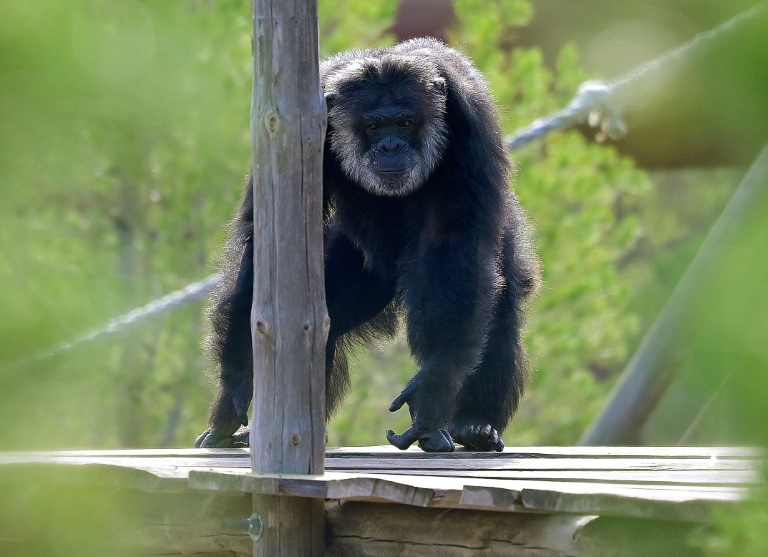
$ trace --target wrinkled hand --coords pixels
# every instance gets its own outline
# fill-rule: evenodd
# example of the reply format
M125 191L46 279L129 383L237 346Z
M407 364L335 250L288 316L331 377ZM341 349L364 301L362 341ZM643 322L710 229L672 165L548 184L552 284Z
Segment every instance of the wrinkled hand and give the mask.
M197 437L194 444L195 448L242 448L249 447L249 442L250 428L243 427L232 432L230 427L226 429L210 427Z
M402 450L409 448L413 443L418 441L418 446L426 452L453 452L456 446L446 428L439 428L425 433L421 433L412 426L400 435L391 430L386 433L388 441L394 446Z
M419 405L414 404L414 399L419 389L419 381L416 376L410 381L405 388L395 399L390 406L389 412L397 412L405 403L409 405L413 422L411 426L400 435L389 429L386 434L388 441L394 446L402 450L406 449L416 442L423 451L430 452L451 452L455 451L455 445L446 427L423 426L419 414Z
M249 447L248 412L253 390L248 382L229 389L214 404L211 420L212 425L196 438L194 445L197 448L220 448Z

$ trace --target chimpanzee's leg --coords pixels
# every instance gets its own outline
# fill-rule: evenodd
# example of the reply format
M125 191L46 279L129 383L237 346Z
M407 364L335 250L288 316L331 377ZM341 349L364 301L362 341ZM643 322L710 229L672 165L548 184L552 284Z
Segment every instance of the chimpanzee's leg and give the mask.
M406 253L398 284L407 314L407 332L412 354L421 368L390 406L390 411L396 411L407 403L412 417L412 426L400 435L388 430L387 439L396 447L404 449L416 442L425 451L442 452L455 450L450 433L459 390L467 377L480 363L484 344L490 329L493 304L498 281L498 273L495 267L494 243L481 244L471 230L455 230L450 234L432 234L425 241L412 245L413 253Z
M504 444L500 435L517 408L528 375L527 362L521 340L521 331L523 323L522 302L535 286L537 269L536 259L522 257L520 253L515 257L512 231L507 229L502 247L501 270L504 280L502 292L494 308L493 320L480 365L465 381L458 395L458 402L452 425L451 434L454 440L468 448L483 451L493 450L502 451Z
M247 410L252 397L252 355L250 325L250 315L252 303L253 275L253 180L251 175L231 227L227 247L227 258L221 285L214 292L209 313L211 329L207 342L218 364L219 388L212 404L208 427L195 441L195 447L229 447L247 442L248 432L233 436L240 426L248 423Z
M455 442L471 449L484 451L493 450L501 451L504 445L500 435L517 407L526 376L525 359L520 342L513 288L505 287L497 306L481 363L475 371L467 377L459 393L457 407L453 420L451 434Z
M243 247L238 270L234 278L226 276L210 314L212 329L210 341L212 350L217 360L220 377L219 390L212 404L208 429L196 439L195 446L208 447L231 447L235 442L232 437L241 425L245 426L248 422L248 409L252 396L252 352L250 326L253 282L253 241L248 239ZM238 439L238 444L242 444L242 439Z

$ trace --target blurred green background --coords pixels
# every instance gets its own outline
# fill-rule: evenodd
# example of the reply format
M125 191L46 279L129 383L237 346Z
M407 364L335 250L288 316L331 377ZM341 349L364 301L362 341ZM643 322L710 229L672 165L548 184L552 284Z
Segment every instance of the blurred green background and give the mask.
M39 360L30 357L103 325L113 318L213 272L228 221L239 198L249 160L250 46L250 4L235 0L168 2L129 0L4 0L0 9L0 450L132 447L188 447L203 428L213 391L211 365L201 348L203 303L192 304L131 329ZM664 81L664 89L628 110L629 136L614 144L597 144L578 131L556 134L515 154L515 189L531 217L543 266L544 286L532 306L526 340L535 374L521 409L505 435L506 445L575 444L605 403L611 389L768 135L768 40L762 27L733 35ZM582 2L547 0L457 0L429 8L446 22L445 38L472 57L491 83L508 133L562 107L586 78L613 78L741 12L756 1ZM700 283L680 330L675 362L680 374L643 430L643 443L766 443L768 390L768 183ZM404 430L407 413L389 414L385 409L415 371L403 339L357 354L352 369L354 385L342 410L329 426L330 445L383 444L385 429ZM419 13L419 1L320 0L320 54L394 42L412 17L403 14L407 3ZM724 520L727 536L711 541L713 555L766 555L768 506L759 502L743 513L749 520Z
M199 302L134 328L44 359L30 361L28 357L99 327L110 319L212 273L249 162L250 44L250 5L234 0L173 2L76 0L4 1L0 10L0 449L188 446L203 427L213 388L209 363L200 346L205 324ZM515 154L515 188L534 223L545 283L532 308L526 339L535 373L528 393L505 437L508 445L574 444L606 401L610 389L687 266L766 136L765 35L729 42L663 99L628 114L630 136L615 145L596 144L579 132L556 134ZM489 80L500 105L505 128L509 133L566 104L584 79L616 76L734 15L754 2L650 2L640 11L621 1L607 15L595 1L582 2L567 28L557 2L455 0L446 38L473 58ZM720 401L693 442L755 441L765 434L766 308L766 253L762 225L768 213L762 204L737 249L725 256L682 336L686 357L674 395L690 406L668 403L649 425L645 442L675 443L722 382L723 373L746 372L727 382L743 411L738 415ZM405 428L406 414L390 415L386 407L416 369L402 340L358 354L352 367L354 386L342 411L329 426L330 445L382 444L384 430ZM393 42L397 31L398 2L320 1L321 54ZM669 138L680 128L693 144L704 138L716 147L703 154ZM760 394L754 409L743 402ZM632 139L642 137L643 151Z

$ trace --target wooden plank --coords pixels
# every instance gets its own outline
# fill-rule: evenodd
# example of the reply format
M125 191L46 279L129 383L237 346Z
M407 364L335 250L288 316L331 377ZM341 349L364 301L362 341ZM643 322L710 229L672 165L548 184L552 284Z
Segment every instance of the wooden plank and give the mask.
M466 451L461 448L452 453L440 453L439 458L465 459L474 458L507 458L511 456L522 458L557 458L570 457L613 458L621 456L635 457L682 458L765 458L765 452L761 449L749 447L649 447L635 446L623 447L569 446L565 447L555 446L506 447L503 452L495 453ZM437 456L433 453L426 453L415 447L402 451L389 446L329 448L325 453L328 459L344 456L369 456L386 454L387 458L421 458L428 459Z
M456 470L416 470L368 469L364 473L372 474L403 475L414 475L465 478L480 478L504 480L547 480L583 482L601 482L634 483L646 485L659 484L671 484L692 486L705 485L758 485L761 480L758 472L742 470L722 471L699 470L695 471L667 471L663 472L625 471L606 470L597 472L584 470L558 471L477 470L470 471Z
M564 458L487 458L477 458L459 459L433 455L428 458L385 458L374 452L372 458L354 456L329 458L329 471L382 474L442 476L466 479L476 478L504 480L542 480L553 481L634 483L649 485L745 485L757 482L756 468L758 463L752 459L702 458ZM140 451L71 451L52 453L0 453L0 465L20 464L97 466L126 468L125 472L101 472L102 476L116 482L146 490L177 490L179 484L158 482L156 478L174 480L187 478L191 470L231 468L248 469L248 452L242 450L196 451L149 451L150 457ZM169 453L177 456L167 457Z
M154 469L87 463L70 463L42 462L25 462L2 465L0 476L0 485L5 486L16 483L51 485L66 484L105 488L130 488L149 493L171 493L187 491L188 469L181 470L163 467Z
M360 447L327 448L326 455L327 459L359 457L363 458L412 459L428 460L433 459L445 459L458 460L479 459L490 460L514 458L526 459L545 458L633 458L726 459L765 459L765 452L761 449L749 447L594 447L590 446L548 447L544 446L528 447L507 447L503 452L495 453L466 451L460 448L452 453L426 453L415 447L402 451L390 446L366 446ZM16 452L0 453L0 458L8 457L39 456L157 457L218 458L228 457L249 459L249 449L171 449L116 449Z
M367 474L334 472L326 472L322 475L295 475L253 474L242 468L224 469L190 470L190 487L206 489L220 489L224 491L254 491L258 493L318 497L326 495L331 499L345 498L338 493L349 492L349 497L368 497L370 482L388 482L408 488L431 490L435 492L460 490L467 486L495 488L517 491L527 488L543 488L547 490L558 488L570 493L629 493L634 497L637 493L648 492L650 499L657 498L661 500L684 500L701 495L712 495L719 499L730 500L748 492L749 488L745 486L722 486L718 485L692 486L685 484L654 485L629 483L585 482L570 482L539 480L502 480L471 477L449 477L422 475Z
M656 472L694 470L754 470L756 466L755 460L743 459L717 459L701 458L695 459L667 458L617 458L613 459L569 458L548 459L534 458L491 458L455 459L442 458L424 459L403 459L347 457L328 459L326 468L330 470L372 470L376 469L453 471L496 470L639 470Z
M148 492L178 492L187 489L187 477L191 487L268 495L289 495L313 498L383 501L425 507L486 509L500 511L586 513L682 520L702 520L711 509L744 498L747 494L746 486L757 482L756 468L760 462L743 456L756 454L750 451L721 452L719 457L682 458L676 450L673 457L630 457L626 455L591 457L521 458L517 452L495 456L484 453L463 453L469 458L456 458L456 454L423 456L420 452L370 451L366 459L352 451L343 451L327 460L335 470L325 474L301 478L289 475L250 475L246 450L180 451L72 451L50 453L0 453L1 481L9 482L47 480L54 470L68 469L65 474L52 474L61 482L98 486L129 487Z
M514 470L512 471L538 470L565 471L570 470L643 471L655 473L690 471L751 471L757 469L757 462L749 459L688 459L672 458L668 459L628 458L605 459L577 458L544 459L494 458L452 459L448 458L406 459L345 457L329 459L327 469L339 471L389 471L393 472L419 470L439 474L443 472L451 473ZM209 466L238 467L249 467L248 455L224 455L216 456L202 455L193 457L137 456L113 456L108 453L83 456L78 453L0 453L0 464L31 462L70 463L95 463L142 467L148 466L193 467Z
M332 499L354 499L393 502L418 506L429 506L448 497L457 504L460 497L460 490L464 482L458 479L427 476L415 477L399 476L349 474L329 472L318 476L300 475L281 475L251 474L240 469L224 471L190 471L189 486L194 489L205 489L238 492L249 492L273 495L286 495Z
M342 472L356 472L382 474L423 475L466 478L551 480L584 482L588 481L657 484L719 485L745 485L758 483L759 479L754 461L693 459L668 461L637 459L610 460L606 459L528 459L493 460L477 459L467 461L444 459L411 459L394 461L354 459L338 459L327 469ZM248 459L225 457L217 459L206 458L112 457L53 456L32 454L20 455L0 455L0 464L8 465L29 463L91 466L98 465L120 467L148 472L159 478L186 478L191 469L248 468ZM142 476L134 483L138 486L147 479ZM161 485L151 486L143 489L163 489Z
M507 482L503 485L495 484L480 485L476 480L464 487L460 501L462 507L516 511L521 507L527 511L578 514L593 514L603 516L642 518L691 522L706 522L716 509L722 510L749 496L749 489L740 487L726 488L670 486L659 489L646 486L613 484L586 484L551 482Z
M225 471L191 471L190 476L190 488L336 499L382 501L425 507L458 508L475 508L504 511L535 511L600 514L620 516L698 521L704 520L715 507L721 507L742 499L748 495L748 488L665 486L661 489L639 484L600 483L518 480L486 480L478 478L455 478L424 476L326 473L322 476L252 475L240 469Z

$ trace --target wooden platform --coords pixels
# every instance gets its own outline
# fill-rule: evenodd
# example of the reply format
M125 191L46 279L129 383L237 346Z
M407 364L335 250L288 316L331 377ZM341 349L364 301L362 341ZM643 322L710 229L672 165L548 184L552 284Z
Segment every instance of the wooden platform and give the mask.
M325 461L326 473L321 476L251 475L248 450L179 450L79 451L43 453L0 453L0 509L14 508L11 515L24 516L29 528L16 524L7 511L0 511L0 555L27 555L38 549L46 501L70 497L74 508L97 508L131 526L132 538L118 544L124 555L186 554L213 555L250 555L250 540L244 533L231 532L233 522L250 516L250 493L327 499L328 555L609 555L623 547L634 555L660 555L660 549L677 551L676 555L697 555L689 540L700 524L706 524L714 509L725 509L748 496L750 487L758 483L760 456L756 450L739 448L629 448L539 447L507 449L502 453L475 453L427 454L415 449L403 452L387 447L329 449ZM122 535L119 527L110 542L99 540L97 518L87 542L105 550ZM5 552L3 543L18 553Z

